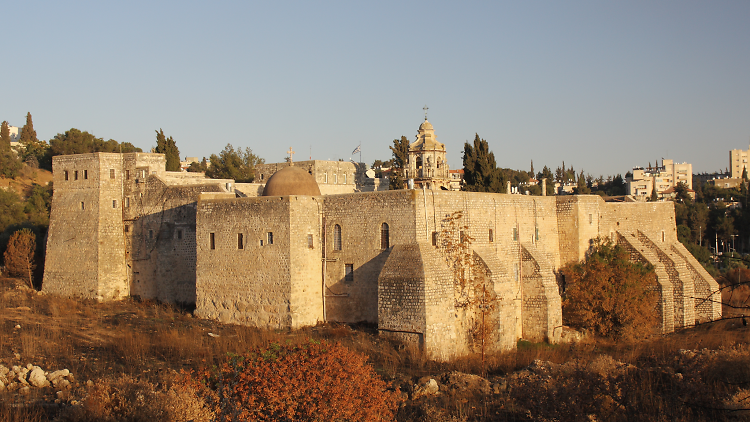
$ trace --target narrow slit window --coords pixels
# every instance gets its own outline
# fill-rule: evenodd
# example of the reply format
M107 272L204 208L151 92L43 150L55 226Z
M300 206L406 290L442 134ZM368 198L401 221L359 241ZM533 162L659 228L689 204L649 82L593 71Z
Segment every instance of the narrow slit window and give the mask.
M539 229L537 226L535 229L535 241L538 241L540 237L539 233Z
M88 179L88 175L87 170L84 170L84 179Z
M273 232L268 232L267 235L267 245L272 245L273 243Z
M80 203L81 210L85 210L85 204L83 201L81 202Z
M67 181L69 180L69 175L67 170L66 170L62 173L64 173L64 180Z
M593 214L589 214L589 223L590 225L593 224Z
M433 231L432 234L432 246L437 246L438 242L438 233L437 231Z
M512 239L513 241L517 241L518 239L518 228L514 226L512 234Z
M178 229L177 232L177 239L180 240L183 238L183 231L182 229Z
M110 179L115 179L115 169L110 169Z
M126 180L129 180L130 178L130 170L126 170L125 172L125 176Z
M215 233L210 233L209 238L210 248L211 250L215 250L215 245L216 247L215 240Z
M314 241L312 233L307 235L308 248L310 249L314 249Z
M342 250L342 243L341 226L337 224L334 227L334 250L338 251Z
M124 228L124 232L127 232L125 233L129 232L130 225L129 227L129 225L125 225Z
M381 228L381 249L385 250L389 248L389 227L387 223L382 223Z
M78 170L74 171L74 180L78 180L78 171L76 171Z
M662 242L665 242L665 231L662 231L661 234L661 238Z
M149 239L153 239L154 235L153 230L149 230L149 231L148 235Z
M112 207L116 209L117 207L117 200L113 200L112 203Z
M126 208L129 207L129 197L126 197L125 200L125 206Z
M494 238L493 229L489 229L489 232L488 237L490 243L494 242Z
M242 233L238 233L237 238L237 246L239 250L244 249L243 236L243 234Z
M345 264L345 281L348 282L352 282L354 281L353 264Z

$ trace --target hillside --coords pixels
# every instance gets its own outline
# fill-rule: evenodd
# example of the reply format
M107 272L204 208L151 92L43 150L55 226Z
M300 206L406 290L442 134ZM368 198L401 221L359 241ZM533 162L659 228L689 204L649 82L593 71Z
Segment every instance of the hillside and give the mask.
M0 189L8 190L12 190L19 194L23 199L28 198L33 184L44 186L53 181L52 172L42 169L35 169L28 166L24 165L19 175L13 179L8 179L0 176Z
M221 364L229 353L240 353L253 347L302 342L311 339L334 341L367 356L378 374L394 388L400 388L403 399L397 421L558 420L608 420L721 420L737 417L748 404L750 377L750 349L746 343L750 330L737 319L702 326L642 343L614 343L591 340L573 345L551 346L520 341L518 350L488 357L486 378L482 378L481 361L476 357L445 364L426 361L416 352L378 338L373 328L326 325L295 331L269 331L196 319L188 312L152 302L93 303L53 297L30 290L14 279L1 279L0 284L0 391L0 421L23 420L78 420L69 415L84 411L117 412L112 401L104 401L93 410L92 394L141 389L170 392L182 371L199 370ZM49 373L68 369L70 388L56 384L40 388L18 382L18 371L29 380L35 366ZM15 381L4 378L3 367L14 372ZM189 404L198 407L193 396Z

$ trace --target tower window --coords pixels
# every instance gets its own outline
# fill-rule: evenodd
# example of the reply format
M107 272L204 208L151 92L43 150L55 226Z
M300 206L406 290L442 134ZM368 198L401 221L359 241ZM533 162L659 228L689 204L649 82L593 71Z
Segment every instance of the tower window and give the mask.
M267 235L267 243L268 245L272 245L273 243L273 234L272 232L268 232Z
M88 177L87 170L84 170L84 179L88 179Z
M210 248L211 250L215 250L215 245L216 247L215 240L215 233L210 233L209 238Z
M243 234L244 233L238 233L237 238L237 248L241 250L244 249Z
M130 178L130 170L126 170L125 172L126 180L129 180Z
M85 205L83 201L81 202L80 203L81 210L85 210Z
M382 223L381 228L381 249L388 249L389 247L389 227L387 223Z
M67 170L66 170L62 173L64 173L64 180L67 181L69 180L69 175Z
M334 250L338 251L342 250L342 245L341 226L337 224L334 227Z
M74 180L78 180L78 171L76 171L78 170L74 171Z

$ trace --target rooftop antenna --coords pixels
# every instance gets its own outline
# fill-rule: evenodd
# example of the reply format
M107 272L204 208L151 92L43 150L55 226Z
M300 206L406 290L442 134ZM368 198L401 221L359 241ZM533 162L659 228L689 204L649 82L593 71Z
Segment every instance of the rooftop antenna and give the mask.
M290 166L293 166L293 155L295 152L293 151L291 145L288 152L287 150L287 154L289 154L289 160Z
M427 112L429 108L428 108L426 104L423 108L423 109L425 113L425 121L427 121Z

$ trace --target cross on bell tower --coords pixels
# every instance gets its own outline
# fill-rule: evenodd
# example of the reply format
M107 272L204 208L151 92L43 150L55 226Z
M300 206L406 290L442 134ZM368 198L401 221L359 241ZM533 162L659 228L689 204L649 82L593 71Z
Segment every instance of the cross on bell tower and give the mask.
M426 104L423 108L423 109L425 113L425 121L427 121L427 112L429 108L428 108Z
M292 149L292 147L291 146L287 152L288 155L289 153L289 161L290 165L293 165L293 154L295 153Z

